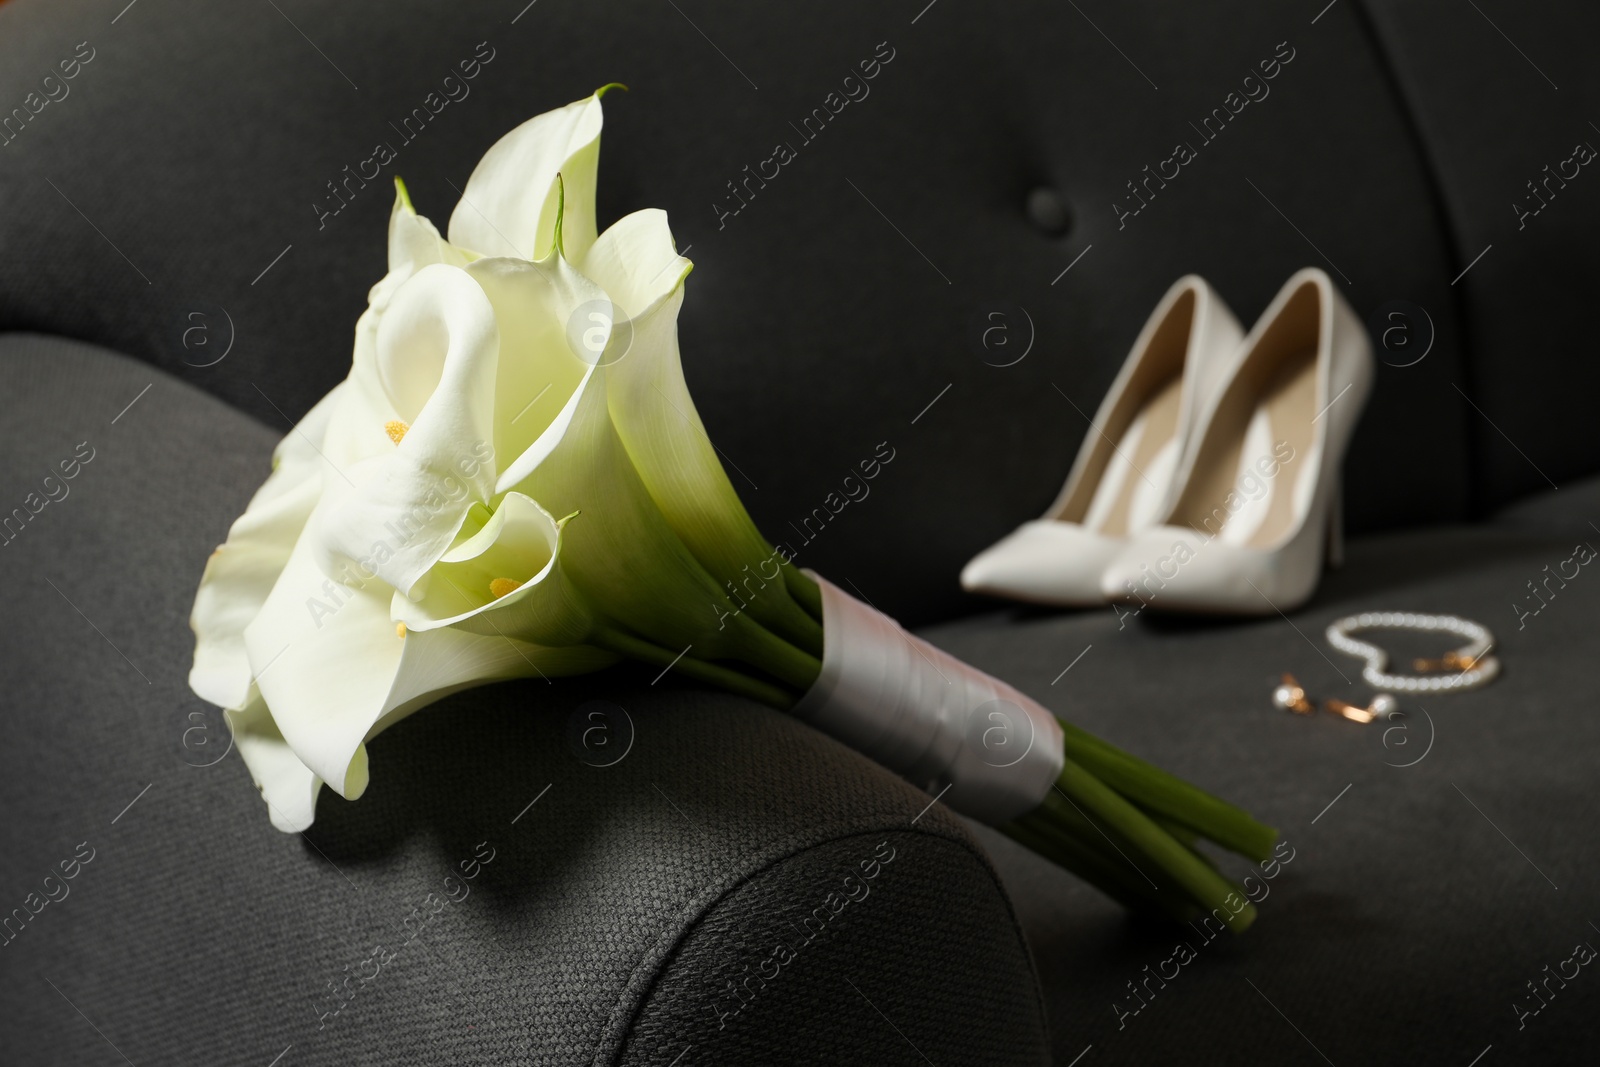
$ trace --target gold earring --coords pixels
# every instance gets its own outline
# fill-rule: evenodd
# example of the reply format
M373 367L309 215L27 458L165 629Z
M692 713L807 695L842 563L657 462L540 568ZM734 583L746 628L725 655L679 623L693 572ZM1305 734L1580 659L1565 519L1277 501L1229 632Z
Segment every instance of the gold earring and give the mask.
M1398 701L1393 695L1385 693L1377 693L1367 707L1360 707L1341 700L1331 699L1324 702L1324 710L1356 722L1369 723L1378 718L1387 718L1398 712Z
M1302 715L1314 714L1315 708L1307 698L1304 690L1292 674L1284 673L1281 682L1273 691L1272 698L1274 706Z
M1420 672L1429 672L1452 671L1465 672L1475 667L1479 661L1487 655L1487 651L1471 656L1465 655L1459 650L1451 650L1438 659L1417 658L1413 662L1413 670Z

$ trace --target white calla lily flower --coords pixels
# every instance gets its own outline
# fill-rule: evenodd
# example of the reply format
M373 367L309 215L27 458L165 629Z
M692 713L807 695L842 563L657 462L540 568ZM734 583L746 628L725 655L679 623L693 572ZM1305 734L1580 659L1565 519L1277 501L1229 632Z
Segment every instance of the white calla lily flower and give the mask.
M352 374L286 436L275 452L273 472L207 565L191 617L197 645L190 683L197 694L227 709L238 747L281 830L309 826L322 782L351 797L366 785L364 740L399 716L455 688L510 677L592 670L613 661L613 654L572 643L557 649L451 627L399 635L391 611L395 587L410 590L455 539L469 508L494 496L495 454L515 455L537 440L589 369L563 344L566 321L576 303L604 298L604 292L573 272L484 257L513 249L476 236L470 219L457 226L464 248L443 239L398 185L389 238L389 273L373 290L357 331ZM551 244L561 209L560 170L592 191L562 219L565 240L593 244L592 182L599 118L597 99L563 108L565 119L528 124L475 173L468 197L514 215L516 231L534 243ZM543 189L529 194L525 176L510 173L529 153L551 164ZM534 143L553 131L573 146L567 153ZM502 339L512 359L499 360Z
M596 236L594 194L601 112L598 94L525 123L493 146L476 168L451 218L448 241L414 207L399 181L388 236L389 269L357 325L350 375L279 444L274 471L206 568L191 621L197 637L192 688L227 710L239 747L281 830L309 826L322 783L352 799L368 784L365 742L395 720L453 690L500 679L598 670L623 654L664 664L777 704L789 703L817 672L816 659L770 631L821 633L778 583L745 615L727 597L740 568L772 557L733 492L688 398L677 353L676 321L690 262L677 255L663 212L639 211Z
M562 524L530 497L514 492L506 495L477 531L462 539L435 565L427 596L417 601L396 592L391 613L415 633L450 627L486 636L512 634L557 648L589 642L595 637L596 621L587 599L566 576L560 551Z

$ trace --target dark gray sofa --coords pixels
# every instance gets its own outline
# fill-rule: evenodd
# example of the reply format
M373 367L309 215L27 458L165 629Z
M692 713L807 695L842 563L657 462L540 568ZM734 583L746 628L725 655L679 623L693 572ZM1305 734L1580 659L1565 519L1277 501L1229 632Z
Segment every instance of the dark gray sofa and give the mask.
M1588 1062L1597 1030L1589 977L1549 978L1595 930L1595 580L1530 589L1600 531L1590 306L1600 278L1600 196L1580 177L1529 191L1595 130L1599 18L1577 5L1401 3L976 5L486 4L8 0L0 20L0 510L22 503L61 460L93 450L71 485L0 544L8 598L0 671L9 730L0 755L0 910L24 909L0 948L0 1058L17 1063L1038 1063ZM633 88L607 100L601 219L662 205L695 266L681 324L686 371L707 425L768 536L786 539L864 455L895 449L872 491L797 545L801 563L855 582L879 606L1090 729L1256 811L1293 849L1248 935L1228 941L1141 920L825 738L758 706L638 671L461 693L373 743L374 786L357 804L326 795L302 838L273 832L215 713L187 692L187 611L201 564L261 478L272 441L346 371L351 326L382 263L389 174L403 174L420 211L443 220L481 151L515 123L612 80ZM1248 321L1293 268L1325 266L1380 340L1379 381L1346 469L1351 558L1298 613L1233 623L1012 609L960 594L960 563L1049 501L1143 317L1174 276L1202 272ZM1286 669L1317 695L1365 698L1355 667L1321 642L1328 620L1361 608L1462 612L1497 632L1507 675L1485 691L1436 699L1398 730L1282 715L1267 696ZM869 58L879 74L750 199L728 191ZM579 759L564 737L574 713L594 699L626 708L635 746L614 766ZM846 868L891 852L870 893L817 932L798 925ZM481 59L471 90L404 134L395 128L465 58ZM399 148L382 179L330 193L378 139ZM780 940L808 934L779 978L737 989ZM1171 182L1142 184L1180 139L1199 151ZM390 959L333 1018L329 988ZM463 859L493 854L469 887L443 879ZM1175 944L1187 939L1197 956L1170 977Z

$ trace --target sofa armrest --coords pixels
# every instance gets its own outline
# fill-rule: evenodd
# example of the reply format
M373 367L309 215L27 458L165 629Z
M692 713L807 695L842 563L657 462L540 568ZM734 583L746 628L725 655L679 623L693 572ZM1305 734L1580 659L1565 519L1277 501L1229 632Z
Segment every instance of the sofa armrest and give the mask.
M691 689L630 666L567 681L506 683L457 694L395 726L370 744L372 786L354 803L324 791L314 826L298 837L274 831L216 712L188 692L188 607L204 560L262 477L277 433L153 368L75 341L0 334L0 485L25 513L0 547L11 624L0 637L0 689L6 693L7 743L0 747L0 920L0 1045L20 1062L95 1062L115 1047L134 1062L380 1063L574 1063L921 1062L917 1049L961 1050L953 1063L1037 1063L1047 1059L1043 1017L1031 963L1005 893L961 822L917 790L795 720L735 697ZM761 965L784 937L796 953L757 1001L731 1018L725 982ZM60 460L78 454L77 474L43 481ZM598 720L609 732L607 749L582 732Z
M677 942L637 1015L621 1063L666 1064L689 1048L680 1064L805 1063L923 1064L929 1061L967 1064L1048 1062L1034 988L1017 977L1027 966L1006 899L993 882L988 863L967 842L941 833L924 833L903 824L874 834L839 837L792 856L753 877L707 912Z

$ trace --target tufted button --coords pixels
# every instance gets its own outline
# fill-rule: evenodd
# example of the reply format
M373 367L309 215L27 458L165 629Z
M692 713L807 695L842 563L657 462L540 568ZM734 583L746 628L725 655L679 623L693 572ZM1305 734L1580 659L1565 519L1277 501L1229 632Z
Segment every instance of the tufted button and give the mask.
M1026 200L1026 212L1031 222L1043 233L1053 236L1059 236L1065 233L1070 226L1071 218L1066 206L1057 192L1047 187L1037 187L1029 193Z

